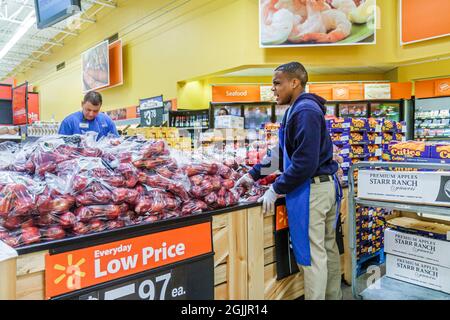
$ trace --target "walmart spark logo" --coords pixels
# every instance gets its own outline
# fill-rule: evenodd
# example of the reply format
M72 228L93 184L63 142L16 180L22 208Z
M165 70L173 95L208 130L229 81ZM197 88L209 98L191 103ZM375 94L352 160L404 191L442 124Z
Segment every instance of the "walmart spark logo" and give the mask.
M81 271L80 267L87 261L83 257L75 264L73 264L73 255L69 254L67 257L67 267L59 264L55 264L53 269L64 272L54 280L54 284L57 285L63 281L67 277L66 285L68 289L72 290L81 288L81 278L85 277L86 273Z

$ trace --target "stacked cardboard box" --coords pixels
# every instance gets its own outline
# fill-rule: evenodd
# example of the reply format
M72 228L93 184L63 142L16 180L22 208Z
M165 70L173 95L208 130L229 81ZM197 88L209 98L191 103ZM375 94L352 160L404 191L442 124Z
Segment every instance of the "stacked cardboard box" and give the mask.
M391 211L383 208L363 207L357 205L356 212L356 231L357 259L360 260L373 255L383 249L384 243L384 233L386 222L385 217L391 214Z
M388 220L388 227L385 233L385 252L387 253L386 274L389 277L447 293L450 293L450 248L450 226L438 223L426 222L411 218L403 217Z
M189 137L180 137L179 128L163 127L142 127L140 128L129 128L127 131L127 135L132 136L140 135L148 139L152 139L165 140L169 147L174 149L186 151L190 151L192 148L192 139Z
M339 154L344 160L341 166L344 172L343 182L348 182L348 171L351 165L361 161L382 161L383 152L388 151L388 145L394 141L405 141L406 126L404 122L398 122L381 118L338 118L327 120L326 124L334 144L340 149ZM355 171L355 180L357 176L357 171Z
M450 163L450 143L446 142L436 142L414 141L406 141L402 142L391 142L388 146L387 152L384 153L382 160L396 162L408 162L437 163Z

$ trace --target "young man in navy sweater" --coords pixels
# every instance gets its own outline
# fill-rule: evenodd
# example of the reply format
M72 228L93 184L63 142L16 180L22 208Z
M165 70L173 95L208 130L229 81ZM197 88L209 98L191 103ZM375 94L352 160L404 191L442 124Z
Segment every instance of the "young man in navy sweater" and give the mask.
M275 68L272 88L278 105L290 105L284 116L279 134L280 142L278 153L282 163L281 169L283 172L259 201L263 203L263 211L273 211L275 200L285 194L291 240L297 263L304 270L305 292L305 299L342 299L341 284L340 257L336 241L335 229L339 196L339 186L335 176L339 166L333 159L333 145L325 124L325 100L317 95L305 93L305 87L309 77L303 65L297 62L292 62ZM262 177L278 169L274 156L263 160L262 164L257 165L237 182L237 186L251 184Z

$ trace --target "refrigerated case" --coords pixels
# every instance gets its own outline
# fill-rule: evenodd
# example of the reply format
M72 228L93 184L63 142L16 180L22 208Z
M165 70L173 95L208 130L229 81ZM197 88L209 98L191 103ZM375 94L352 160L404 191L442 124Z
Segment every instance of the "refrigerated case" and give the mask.
M415 99L414 104L414 139L437 140L450 140L450 97L437 97L431 98Z
M327 108L327 116L332 118L334 108L334 116L346 118L356 118L360 117L365 118L371 117L378 118L385 118L396 121L404 121L404 100L362 100L360 101L328 101L325 105Z
M337 102L337 107L338 117L349 118L360 117L364 117L364 118L369 116L369 103L367 102L339 102L338 104Z
M327 103L325 104L326 110L326 114L325 116L327 119L334 118L337 116L337 103Z
M370 102L369 111L370 109L370 116L376 118L383 118L395 121L400 121L402 112L402 101L395 101L391 102L385 101L387 102Z
M215 116L217 116L221 108L226 108L229 112L230 115L232 115L244 117L244 129L262 129L265 123L276 122L277 119L276 114L275 103L269 102L259 102L251 103L210 103L210 122L212 126L214 123Z

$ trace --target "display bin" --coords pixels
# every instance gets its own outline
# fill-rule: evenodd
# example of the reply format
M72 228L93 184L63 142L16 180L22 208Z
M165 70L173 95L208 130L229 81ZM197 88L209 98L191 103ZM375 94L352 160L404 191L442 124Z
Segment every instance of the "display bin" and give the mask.
M274 213L263 214L260 204L243 204L232 207L172 220L168 220L85 236L84 242L80 238L66 239L19 249L17 257L0 262L0 299L39 300L46 299L46 254L64 247L74 249L89 245L97 245L144 234L153 234L167 230L172 230L207 220L212 218L211 229L213 254L207 254L177 263L187 268L196 261L200 261L204 269L201 273L210 283L209 287L204 284L205 288L212 288L213 294L212 298L218 300L232 300L265 299L269 300L294 299L301 297L304 293L303 275L302 271L277 281L274 230ZM93 290L84 290L81 295L66 296L61 298L88 298L90 293L94 292L103 298L107 286L109 290L131 283L138 276L132 275L128 278L120 278L114 281L96 286ZM158 268L149 268L150 280L170 269L176 268L178 264L174 263ZM343 254L341 258L342 274L348 264ZM205 296L188 297L195 299L204 299ZM208 276L208 263L210 263L211 277ZM181 283L188 281L181 279ZM177 288L184 285L175 285ZM155 299L159 297L157 292Z

